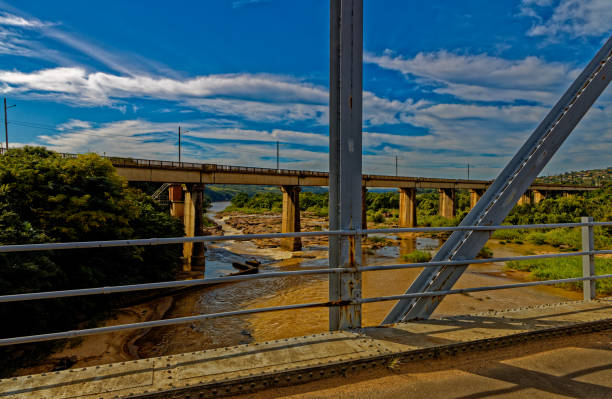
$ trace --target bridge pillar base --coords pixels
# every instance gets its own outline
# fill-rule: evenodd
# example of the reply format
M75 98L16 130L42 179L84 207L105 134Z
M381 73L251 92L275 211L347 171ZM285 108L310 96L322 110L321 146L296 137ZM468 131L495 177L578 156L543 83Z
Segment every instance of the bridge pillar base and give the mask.
M282 214L281 233L300 232L300 219L299 198L300 186L282 186L281 189L283 198L282 205ZM300 251L302 247L301 238L299 237L286 237L281 239L281 248L291 251Z
M531 203L531 198L530 191L526 191L519 199L517 203L517 205L527 205Z
M540 202L546 198L546 192L539 190L533 190L533 203L536 204Z
M417 222L416 207L416 188L399 188L399 228L409 228L416 227Z
M479 189L471 189L470 192L470 209L473 209L484 193L485 190Z
M203 197L204 185L171 185L169 188L169 197L171 204L171 215L182 220L186 237L200 236L204 234L203 225L204 212L203 203ZM205 264L205 248L204 243L193 243L183 243L183 255L184 271L199 270L204 270Z
M439 191L439 215L449 219L455 217L455 189L449 188L440 188Z

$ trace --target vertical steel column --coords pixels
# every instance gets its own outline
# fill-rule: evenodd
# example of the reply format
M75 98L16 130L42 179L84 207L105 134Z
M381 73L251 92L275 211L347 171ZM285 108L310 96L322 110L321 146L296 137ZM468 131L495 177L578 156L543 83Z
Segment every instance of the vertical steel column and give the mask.
M356 230L361 227L362 171L362 77L363 29L363 0L330 0L330 100L329 111L330 123L329 210L330 230ZM358 267L361 263L361 236L329 237L329 258L331 267ZM356 271L353 273L331 274L329 278L329 293L330 301L347 301L361 298L361 274ZM329 315L329 325L331 331L361 327L361 305L344 305L330 308Z
M594 241L593 226L582 226L582 251L594 251ZM582 263L583 277L591 277L595 275L594 266L595 268L594 255L582 255ZM588 301L595 299L596 295L596 280L585 280L583 283L583 300ZM581 223L593 223L593 218L591 217L581 217Z

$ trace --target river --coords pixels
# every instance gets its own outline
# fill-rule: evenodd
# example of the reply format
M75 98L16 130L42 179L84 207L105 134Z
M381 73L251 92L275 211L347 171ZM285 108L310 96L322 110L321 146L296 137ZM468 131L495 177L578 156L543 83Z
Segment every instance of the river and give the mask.
M189 325L164 327L153 330L137 342L139 355L145 357L297 336L327 331L329 310L321 308L264 313L244 316L219 318ZM200 313L207 313L299 303L328 301L328 281L326 275L310 275L248 281L203 288L188 294L177 296L166 317L177 317ZM206 262L206 277L214 277L234 271L229 262L242 256L262 260L261 272L321 268L327 266L326 250L320 246L305 247L297 259L291 253L277 248L259 248L252 242L227 242L209 245ZM580 293L552 287L529 287L520 289L483 292L449 296L441 304L433 315L462 314L579 299ZM422 269L398 270L368 272L363 274L363 297L402 294ZM405 263L402 256L416 249L434 251L442 244L436 239L407 235L400 238L400 245L381 248L363 256L363 264L370 265ZM457 287L509 284L525 279L525 273L506 271L503 263L487 263L470 266L455 286ZM363 325L378 325L395 302L381 302L363 305ZM492 241L488 245L496 256L510 256L528 253L543 252L543 248L512 244L501 245ZM230 203L212 203L208 216L221 225L225 235L242 233L215 215Z
M202 322L149 329L90 336L71 343L34 366L19 370L16 375L39 373L59 368L69 359L74 368L140 358L145 358L325 332L328 328L328 308L296 310L211 319ZM263 279L194 288L149 302L117 310L114 316L101 324L109 325L253 308L312 302L328 301L328 282L326 274ZM308 269L327 267L327 252L324 244L306 245L302 252L292 253L276 247L258 248L252 241L226 241L207 245L205 277L217 277L236 271L231 265L231 261L242 261L247 258L261 260L260 272ZM456 315L581 299L581 293L552 287L538 286L509 290L502 290L447 296L433 315ZM378 265L404 263L403 255L417 249L434 252L441 244L440 240L412 235L396 237L400 244L363 252L363 265ZM420 269L363 272L362 292L364 297L402 294L421 271ZM470 265L455 286L459 288L489 285L511 284L529 278L525 273L505 270L503 262ZM487 245L497 257L552 252L556 250L551 247L510 244L502 245L492 240ZM363 305L363 325L378 325L395 302L380 302ZM216 215L230 203L214 202L207 215L221 226L225 235L241 233ZM278 216L255 215L258 219L273 218ZM315 220L314 224L325 225L321 220Z

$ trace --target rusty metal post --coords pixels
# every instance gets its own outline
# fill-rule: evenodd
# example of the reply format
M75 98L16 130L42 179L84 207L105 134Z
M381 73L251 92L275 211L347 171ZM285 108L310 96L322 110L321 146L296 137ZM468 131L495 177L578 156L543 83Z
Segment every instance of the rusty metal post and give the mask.
M363 43L363 0L330 0L330 98L329 109L330 125L329 210L330 230L359 230L362 224L362 65ZM342 330L361 327L361 304L348 304L348 301L361 299L361 273L355 272L329 275L329 293L330 301L347 303L341 306L331 306L329 313L329 330ZM357 234L351 236L331 236L329 242L329 259L331 267L358 268L361 264L361 236Z
M582 251L585 252L594 250L594 241L593 226L584 226L581 228L582 232ZM583 277L591 277L595 275L595 262L594 255L582 255L582 263ZM596 295L596 280L583 280L583 300L588 301L595 299ZM593 223L593 218L591 217L581 217L581 223Z

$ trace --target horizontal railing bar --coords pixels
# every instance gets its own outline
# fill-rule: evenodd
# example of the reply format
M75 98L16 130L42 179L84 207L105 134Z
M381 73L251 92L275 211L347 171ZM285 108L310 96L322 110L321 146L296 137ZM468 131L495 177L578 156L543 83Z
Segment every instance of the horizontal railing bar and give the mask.
M597 280L601 279L612 278L612 274L608 274L606 275L561 279L529 282L494 286L477 287L460 289L456 289L441 291L435 291L416 293L389 296L365 298L360 299L354 302L360 304L387 301L392 301L412 298L442 296L465 293L497 290L518 288L543 285L550 285L591 280Z
M404 269L413 268L433 267L442 266L460 266L472 264L477 264L512 261L514 260L521 261L531 260L535 259L554 258L570 257L586 255L595 255L612 254L612 250L598 250L596 251L587 251L560 253L519 256L513 257L503 257L479 259L448 261L423 262L406 264L381 265L373 266L366 266L357 268L357 270L362 272L384 270Z
M354 269L348 268L327 268L321 269L275 272L257 274L219 277L213 278L173 281L168 281L164 282L101 287L46 292L6 295L0 296L0 303L59 298L103 294L109 294L169 288L188 287L235 282L266 278L298 276L304 275L327 274L349 272L354 272Z
M101 241L68 242L64 243L24 244L0 246L0 253L30 251L96 248L131 246L149 246L195 242L243 241L258 239L267 239L291 237L326 236L343 235L355 235L355 230L336 230L338 231L275 233L257 234L222 236L206 236L184 237L137 239Z
M0 253L31 251L96 248L128 246L148 246L197 242L242 241L257 239L270 239L292 237L329 236L374 234L424 232L434 232L474 230L483 230L487 231L516 229L552 228L594 226L612 226L612 222L591 222L587 223L546 224L528 225L469 226L439 227L396 228L384 229L316 231L308 232L274 233L218 236L177 237L99 241L29 244L8 245L0 246Z
M339 301L337 302L326 302L286 305L271 307L250 309L182 317L163 320L159 320L118 325L86 329L35 335L29 336L0 339L0 347L5 346L19 344L40 342L61 339L71 338L129 330L167 326L195 322L220 317L237 316L267 312L321 307L325 307L345 305L349 303L348 301L343 302Z
M560 228L569 227L596 226L612 226L612 222L589 222L587 223L578 222L574 223L541 224L523 225L507 225L485 226L461 226L439 227L425 227L403 228L371 229L361 230L357 230L358 234L376 234L399 233L422 232L433 232L456 231L484 231L505 230L528 229Z
M173 281L127 285L44 292L7 295L0 296L0 303L82 296L119 293L168 288L186 287L235 282L267 278L322 274L327 274L349 272L355 272L354 268L325 268L321 269L271 272L267 273L188 280ZM612 254L612 250L587 251L507 257L450 261L426 262L403 264L368 266L360 267L355 270L362 272L401 269L446 266L461 266L466 265L510 261L515 260L522 261L536 259L569 257L587 255L593 255Z
M552 280L493 286L437 291L390 296L366 298L353 301L337 301L287 305L263 308L259 308L182 317L169 319L134 323L78 330L0 339L0 346L39 342L108 333L118 331L157 327L195 322L213 318L233 316L288 310L322 307L343 306L354 304L360 304L429 296L438 296L474 292L517 288L542 285L548 285L589 280L597 280L607 278L612 278L612 274L605 275Z

